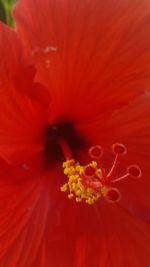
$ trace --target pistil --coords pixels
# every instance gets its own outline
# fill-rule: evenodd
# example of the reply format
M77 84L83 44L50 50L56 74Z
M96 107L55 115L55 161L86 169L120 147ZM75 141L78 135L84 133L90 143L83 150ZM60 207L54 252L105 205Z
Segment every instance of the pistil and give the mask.
M101 164L100 160L103 155L103 150L101 146L97 145L90 148L88 153L92 161L86 165L82 165L77 161L73 157L70 149L67 143L64 139L60 139L59 144L66 160L63 164L64 173L67 177L67 182L60 188L62 192L67 192L69 200L74 198L77 202L84 202L91 205L101 198L105 198L108 202L114 203L119 201L121 197L120 191L116 188L111 185L125 179L130 176L136 178L141 177L141 171L138 165L132 165L127 168L127 172L122 176L117 178L113 178L114 171L117 167L118 161L121 157L127 153L126 147L122 144L116 143L118 144L113 144L112 149L113 153L115 154L115 158L112 166L110 170L107 175L105 168Z
M61 138L60 138L58 142L58 143L60 146L65 159L67 160L65 161L71 160L73 158L72 155L71 150L68 144L65 139Z

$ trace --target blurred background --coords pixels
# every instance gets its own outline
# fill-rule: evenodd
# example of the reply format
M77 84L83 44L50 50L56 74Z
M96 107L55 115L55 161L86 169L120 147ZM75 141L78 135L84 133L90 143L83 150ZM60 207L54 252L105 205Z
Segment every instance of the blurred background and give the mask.
M0 21L2 21L9 25L13 27L14 25L14 23L11 15L11 11L13 7L14 3L15 5L16 0L0 0Z

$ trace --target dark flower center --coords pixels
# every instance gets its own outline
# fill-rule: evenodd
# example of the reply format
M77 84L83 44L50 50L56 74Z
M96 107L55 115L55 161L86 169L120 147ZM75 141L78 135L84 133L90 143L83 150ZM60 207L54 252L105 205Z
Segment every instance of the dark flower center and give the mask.
M44 156L46 160L48 160L49 163L55 161L64 161L65 159L60 146L59 141L61 139L65 139L68 144L70 148L74 155L75 156L76 156L77 150L81 149L85 146L85 142L83 138L78 134L72 123L58 123L60 124L55 124L51 125L46 129L45 134L45 141L46 139L45 145Z

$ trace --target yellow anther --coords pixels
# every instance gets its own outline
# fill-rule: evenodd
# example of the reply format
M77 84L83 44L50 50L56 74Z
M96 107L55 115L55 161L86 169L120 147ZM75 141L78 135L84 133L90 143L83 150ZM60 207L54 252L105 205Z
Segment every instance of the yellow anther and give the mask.
M69 174L69 168L65 168L64 171L64 173L65 175Z
M90 205L94 204L94 200L90 199L87 199L85 202Z
M101 169L99 169L96 171L96 175L101 178L102 177L102 173Z
M90 185L88 187L85 185L87 177L85 176L84 175L85 166L81 166L77 161L77 164L74 160L70 160L63 163L64 173L67 177L68 178L68 182L61 187L61 191L64 192L69 191L68 198L70 199L75 198L76 202L79 202L84 201L88 204L92 205L93 204L101 197L106 195L107 191L107 187L102 186L100 182L88 180ZM100 176L102 172L100 171L102 170L97 167L97 162L93 161L91 163L86 166L93 166L92 167L96 170L95 174ZM96 184L98 184L99 188L94 189Z
M101 192L103 196L106 196L108 192L108 188L105 186L104 185L101 189Z
M84 168L82 166L78 165L76 167L76 172L80 173L78 174L83 174L84 172Z
M88 194L92 194L93 193L93 189L91 188L87 188L87 192Z
M71 199L75 196L71 193L69 195L68 193L68 198Z
M71 175L69 179L69 183L75 182L77 180L76 177L77 176Z
M72 183L71 185L71 189L75 191L78 187L76 183Z
M63 166L62 164L63 168L68 168L72 166L73 164L74 166L75 161L73 160L69 160L65 162L63 162Z
M76 167L76 171L80 171L80 167L81 169L80 165L77 164Z
M63 162L62 167L65 168L66 168L67 163L65 162Z
M85 188L84 187L80 187L80 190L82 194L85 192Z
M74 193L78 196L80 196L82 193L82 191L80 190L78 190Z
M68 189L68 184L64 184L64 185L60 187L62 188L60 188L62 192L66 192Z
M83 188L83 186L80 180L78 179L77 185L79 188Z
M76 200L75 198L76 202L81 202L83 200L80 198L76 198Z
M74 175L76 173L74 167L66 167L64 170L64 174L67 175Z
M91 161L93 162L89 165L96 168L97 168L97 162L95 161Z

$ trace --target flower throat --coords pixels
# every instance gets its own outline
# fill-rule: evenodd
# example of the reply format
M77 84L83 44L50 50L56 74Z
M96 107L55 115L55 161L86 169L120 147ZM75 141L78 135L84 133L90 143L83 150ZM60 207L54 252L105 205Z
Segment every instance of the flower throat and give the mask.
M114 203L119 201L121 197L121 193L115 185L120 181L126 179L127 177L138 178L142 176L141 170L138 165L132 165L128 167L125 174L119 177L114 177L114 172L121 157L127 155L127 149L124 144L116 143L112 145L112 151L114 155L114 161L110 170L106 171L102 163L103 150L100 145L94 145L89 148L88 153L89 158L91 159L89 163L85 165L80 164L80 162L76 160L72 154L72 150L74 154L77 149L82 149L85 145L82 138L79 137L70 124L66 124L62 125L56 125L49 127L47 132L48 136L46 147L46 153L54 151L53 155L53 159L59 160L61 154L64 161L63 164L63 169L64 175L67 179L65 183L61 186L60 191L67 193L69 199L74 199L77 203L84 202L90 205L94 204L97 201L102 198L109 202Z

